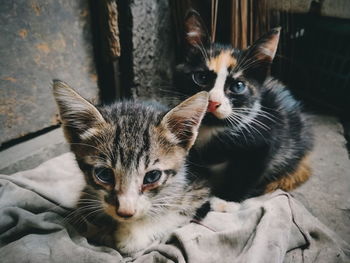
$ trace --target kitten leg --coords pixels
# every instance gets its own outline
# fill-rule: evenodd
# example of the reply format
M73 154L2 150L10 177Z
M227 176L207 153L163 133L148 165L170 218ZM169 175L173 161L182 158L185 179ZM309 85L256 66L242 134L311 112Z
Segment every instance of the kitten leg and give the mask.
M226 201L217 197L213 197L210 199L210 203L211 211L220 212L224 212L231 213L236 212L239 208L239 203Z

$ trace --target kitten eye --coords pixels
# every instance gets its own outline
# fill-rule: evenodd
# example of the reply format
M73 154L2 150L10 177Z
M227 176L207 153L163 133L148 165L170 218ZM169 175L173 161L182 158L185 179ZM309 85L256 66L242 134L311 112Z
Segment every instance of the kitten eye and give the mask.
M208 72L203 71L199 71L192 74L192 78L193 80L198 86L205 87L208 85L210 80Z
M104 167L95 167L94 170L94 175L97 179L103 183L108 184L114 184L114 174L112 170L108 168Z
M246 86L242 81L237 81L239 82L235 82L230 85L230 89L233 93L240 94L244 93L245 92L247 87Z
M145 175L143 182L143 184L150 184L154 183L160 179L162 172L158 170L154 170L147 172Z

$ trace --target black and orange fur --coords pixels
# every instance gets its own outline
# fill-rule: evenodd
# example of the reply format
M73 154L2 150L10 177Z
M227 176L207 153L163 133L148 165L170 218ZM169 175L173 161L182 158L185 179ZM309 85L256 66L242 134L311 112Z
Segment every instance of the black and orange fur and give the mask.
M189 96L201 90L208 91L210 95L209 100L216 100L217 110L210 109L204 118L195 147L191 153L192 172L198 175L207 176L211 182L215 194L225 199L238 201L278 189L289 191L299 186L309 178L311 173L307 157L312 148L312 133L299 104L283 84L270 76L270 69L278 44L280 29L276 28L267 33L246 50L239 50L231 46L211 42L201 19L195 11L190 11L185 19L187 54L182 64L177 67L176 85L178 92ZM237 88L238 82L243 83L244 92L232 92Z

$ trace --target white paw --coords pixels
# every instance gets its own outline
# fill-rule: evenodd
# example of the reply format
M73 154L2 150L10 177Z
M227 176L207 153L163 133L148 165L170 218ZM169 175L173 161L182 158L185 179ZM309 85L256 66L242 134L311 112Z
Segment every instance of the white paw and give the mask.
M211 210L217 212L226 212L231 213L237 211L239 208L239 203L226 201L217 197L212 197L210 200Z

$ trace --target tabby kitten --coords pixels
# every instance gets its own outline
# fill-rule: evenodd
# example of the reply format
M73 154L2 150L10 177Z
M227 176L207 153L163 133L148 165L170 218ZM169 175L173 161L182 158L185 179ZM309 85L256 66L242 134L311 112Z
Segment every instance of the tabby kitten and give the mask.
M187 50L185 61L177 67L177 89L183 94L189 96L203 90L209 91L209 101L208 112L203 120L195 146L191 153L192 170L198 174L207 174L212 183L215 194L225 199L237 201L280 188L287 191L292 190L307 180L311 173L308 162L308 155L312 147L312 135L303 115L300 106L283 84L270 76L270 67L278 46L280 32L280 28L276 28L265 34L246 50L239 50L228 45L223 45L216 43L211 43L203 22L196 11L190 11L185 18L185 23Z
M196 138L198 129L208 105L208 92L201 92L189 98L168 112L163 106L131 102L120 102L107 106L96 107L82 97L66 84L60 81L54 81L53 88L55 97L59 110L66 138L86 179L86 186L82 193L77 209L95 230L95 233L87 233L91 240L115 248L124 255L132 255L143 250L155 240L159 240L176 228L189 222L200 208L207 205L209 191L204 181L191 178L186 174L186 157Z

